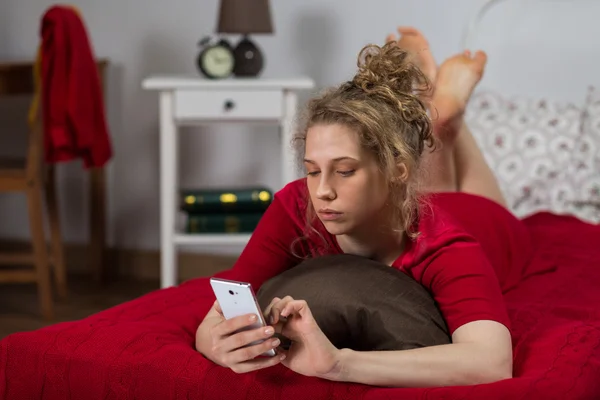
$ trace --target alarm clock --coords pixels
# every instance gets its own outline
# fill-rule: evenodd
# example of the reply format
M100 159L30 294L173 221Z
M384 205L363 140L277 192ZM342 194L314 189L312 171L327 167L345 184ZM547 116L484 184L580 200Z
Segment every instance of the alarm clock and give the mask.
M205 38L200 43L202 49L197 59L197 64L198 68L203 75L210 79L223 79L229 77L233 72L235 65L235 59L233 50L227 41L223 39L214 44L210 44L210 38Z

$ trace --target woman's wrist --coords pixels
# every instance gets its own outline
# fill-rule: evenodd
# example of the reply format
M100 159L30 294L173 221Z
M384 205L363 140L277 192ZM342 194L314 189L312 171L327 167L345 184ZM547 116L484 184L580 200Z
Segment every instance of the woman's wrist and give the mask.
M323 378L331 381L342 382L348 382L352 356L356 351L347 348L337 349L336 356L336 360L334 368L325 376Z
M197 351L202 354L205 358L210 359L209 356L212 344L212 339L210 333L211 326L210 324L210 320L204 320L199 326L196 333L195 342L196 340L195 346Z

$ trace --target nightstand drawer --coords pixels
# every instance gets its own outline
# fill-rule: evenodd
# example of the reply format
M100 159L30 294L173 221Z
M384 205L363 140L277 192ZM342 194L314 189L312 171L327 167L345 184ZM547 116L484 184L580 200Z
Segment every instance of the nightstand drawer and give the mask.
M191 91L181 90L175 92L174 114L176 119L218 119L223 120L232 119L280 119L283 114L283 96L280 90L243 91L239 90L230 91L224 90L215 90Z

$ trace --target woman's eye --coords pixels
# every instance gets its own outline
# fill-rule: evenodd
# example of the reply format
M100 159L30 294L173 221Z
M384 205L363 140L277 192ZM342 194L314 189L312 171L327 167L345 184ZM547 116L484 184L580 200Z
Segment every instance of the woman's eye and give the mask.
M308 174L306 175L311 176L315 176L320 172L318 171L310 171L306 173Z
M347 171L338 171L338 172L341 176L346 177L350 176L356 171L354 170L351 170Z

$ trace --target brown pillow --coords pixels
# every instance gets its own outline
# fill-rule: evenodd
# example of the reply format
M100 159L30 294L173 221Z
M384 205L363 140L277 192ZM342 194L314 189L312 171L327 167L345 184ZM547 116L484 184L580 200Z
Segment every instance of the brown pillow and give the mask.
M386 265L363 257L347 254L338 254L309 259L264 283L260 288L257 295L261 309L265 310L274 297L282 298L288 295L307 302L316 321L324 333L337 348L348 348L360 351L385 350L402 350L450 343L451 341L446 324L434 300L424 287L404 273Z

